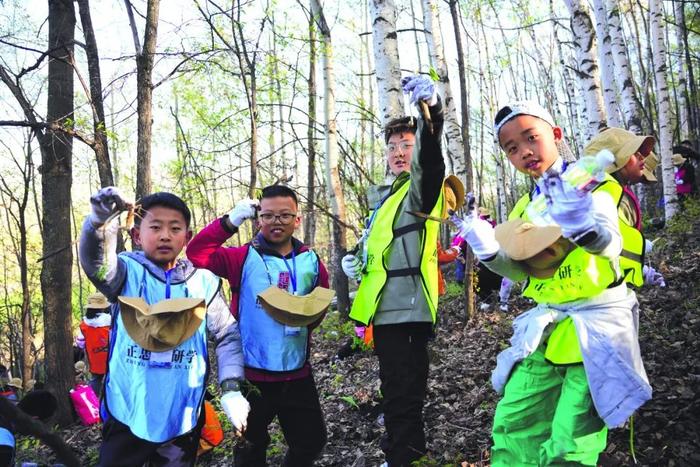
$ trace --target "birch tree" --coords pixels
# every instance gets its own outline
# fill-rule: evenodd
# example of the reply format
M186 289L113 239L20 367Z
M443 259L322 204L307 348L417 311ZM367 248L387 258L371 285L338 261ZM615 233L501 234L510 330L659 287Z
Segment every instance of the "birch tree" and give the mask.
M346 250L345 226L341 223L346 217L346 206L340 178L338 163L338 149L335 110L335 83L333 53L330 29L325 19L322 8L318 0L311 0L311 10L317 25L321 40L324 83L324 103L326 148L325 169L326 184L329 190L329 200L334 218L333 227L333 249L331 253L331 262L333 274L333 283L338 299L338 310L343 317L349 311L348 278L342 273L340 261Z
M617 97L617 87L615 81L614 61L612 55L611 38L607 21L607 17L604 0L593 0L593 9L596 21L595 27L598 40L598 49L601 67L601 81L603 88L603 95L607 118L609 126L618 127L623 127L620 115Z
M466 182L466 165L464 159L464 146L454 100L452 94L447 64L445 60L440 28L439 10L437 0L423 0L424 25L426 38L431 61L439 77L437 87L444 104L444 134L446 142L446 155L453 169L453 173L464 182Z
M396 8L393 0L370 0L370 13L372 21L374 56L379 105L379 113L383 126L391 120L403 116L402 93L400 81L401 75L396 27Z
M665 202L665 217L667 221L674 216L678 208L673 164L671 160L672 152L672 125L673 117L671 111L671 105L667 82L666 47L664 40L664 17L662 0L650 0L650 32L653 52L656 57L654 75L655 80L658 110L658 136L662 170L663 193Z
M620 102L624 118L626 128L633 133L642 134L642 112L638 98L636 94L633 77L631 72L627 48L625 45L618 0L605 0L605 4L607 15L608 30L611 38L610 43L613 61L615 66L615 76L619 87L620 97Z
M678 103L678 122L680 141L689 137L690 129L690 123L692 120L689 96L687 75L685 63L685 55L682 51L686 49L686 31L684 13L684 2L677 0L673 2L676 25L675 29L677 42L679 50L677 61L677 73L679 93Z
M571 14L571 28L574 38L574 44L577 60L577 73L585 101L586 117L586 128L585 135L587 141L607 125L606 118L600 84L599 70L596 55L595 36L588 6L581 0L564 0Z

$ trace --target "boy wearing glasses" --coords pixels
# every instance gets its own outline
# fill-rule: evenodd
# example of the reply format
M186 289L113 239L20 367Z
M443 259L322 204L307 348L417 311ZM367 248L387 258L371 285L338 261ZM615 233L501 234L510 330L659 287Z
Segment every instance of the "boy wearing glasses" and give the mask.
M192 263L229 280L232 292L231 310L239 323L244 356L245 376L250 384L242 389L250 404L243 441L235 447L235 466L266 466L266 452L269 442L268 425L277 416L289 448L283 465L310 466L320 455L327 439L326 428L309 360L311 331L318 325L322 318L307 326L293 327L274 320L261 306L258 295L270 286L276 286L295 295L308 295L315 286L328 287L328 274L318 255L292 235L300 223L298 200L294 191L285 186L275 185L263 188L259 201L241 200L228 215L214 221L194 237L187 247L187 254ZM240 247L223 247L224 243L234 234L246 219L254 219L259 232L251 242ZM222 398L222 407L228 408Z
M440 223L411 213L417 212L439 219L443 212L442 191L445 169L440 143L443 119L442 107L431 79L425 76L413 76L402 80L404 92L411 94L411 102L417 105L422 101L429 105L432 127L422 119L409 117L393 120L385 127L386 156L390 175L383 185L369 187L368 200L372 210L357 255L349 254L343 258L342 267L347 276L361 281L349 317L365 326L372 322L375 349L379 362L385 424L387 435L380 443L389 467L408 466L425 455L426 447L422 411L426 393L429 364L427 346L436 318L438 293L437 236Z

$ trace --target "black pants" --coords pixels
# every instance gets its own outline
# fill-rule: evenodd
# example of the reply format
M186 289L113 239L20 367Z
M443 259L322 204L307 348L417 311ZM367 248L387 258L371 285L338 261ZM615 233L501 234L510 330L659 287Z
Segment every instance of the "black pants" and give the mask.
M204 420L204 411L202 407L200 418L197 425L192 431L164 443L153 443L142 439L134 435L127 425L123 424L112 417L104 423L102 431L103 440L100 450L99 467L139 467L147 463L151 466L185 467L195 465L197 450L199 443L200 435Z
M283 382L255 382L243 393L252 407L248 417L244 440L236 447L234 465L238 467L251 467L266 466L266 453L270 440L267 428L276 415L288 446L283 466L296 467L311 466L321 454L328 438L314 378L310 375L302 379Z
M425 455L426 449L422 412L426 394L428 371L428 359L427 344L432 332L432 323L405 323L403 324L375 325L374 330L375 353L379 358L381 387L383 398L384 417L387 434L381 445L390 467L399 467L408 466L414 461Z

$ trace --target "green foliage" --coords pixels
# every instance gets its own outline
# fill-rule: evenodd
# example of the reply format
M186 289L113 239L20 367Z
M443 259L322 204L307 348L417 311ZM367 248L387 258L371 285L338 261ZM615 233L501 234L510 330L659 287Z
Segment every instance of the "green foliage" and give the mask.
M464 288L463 284L455 282L446 281L446 292L443 298L445 300L452 300L464 295Z
M338 398L345 402L350 406L354 408L359 410L359 406L355 400L352 396L341 396Z
M285 443L283 435L281 431L278 427L274 427L277 428L271 431L270 436L271 441L267 449L267 455L268 459L273 457L280 456L284 453L285 449Z
M692 226L700 217L700 201L696 198L688 198L684 200L683 208L678 210L676 214L668 223L666 231L673 235L684 235L692 230Z
M348 336L354 336L354 325L352 321L342 318L339 312L335 311L332 311L328 313L317 331L321 338L335 342L337 342Z
M437 72L435 68L431 66L428 73L431 79L436 82L440 81L440 77Z

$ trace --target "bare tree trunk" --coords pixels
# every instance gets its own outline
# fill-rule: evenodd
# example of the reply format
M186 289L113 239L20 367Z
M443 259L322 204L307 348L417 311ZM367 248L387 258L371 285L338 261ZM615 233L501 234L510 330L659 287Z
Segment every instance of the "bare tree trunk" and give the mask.
M307 200L304 218L304 243L308 245L314 245L316 225L315 202L315 170L316 148L315 144L316 106L317 91L316 88L316 63L317 59L316 40L316 28L313 12L309 22L309 69L307 82L308 88L308 114L307 137L308 144L307 151L308 156L307 167Z
M115 185L109 155L109 146L107 138L103 96L102 91L99 56L90 13L89 0L77 0L83 32L85 39L85 47L87 59L90 85L90 94L89 99L92 108L93 120L94 142L92 146L96 156L98 171L100 179L100 185L103 187Z
M612 55L611 38L607 21L607 17L604 0L593 0L593 8L596 20L595 26L598 40L601 69L601 81L603 88L603 97L609 126L620 127L623 126L619 110L619 105L617 99L617 89L615 78L614 62Z
M326 183L329 189L329 199L334 217L333 228L333 243L334 247L331 253L331 265L333 276L333 285L337 295L337 307L341 316L346 316L349 310L348 279L342 272L340 263L342 256L346 254L347 245L345 227L341 222L346 218L346 209L338 165L338 150L335 114L335 85L333 53L331 33L318 0L311 0L311 9L320 32L323 49L324 80L326 148Z
M600 80L596 54L595 37L588 7L584 0L564 0L571 14L571 26L574 37L574 43L577 59L577 71L586 104L586 141L591 138L607 125L600 85Z
M393 0L369 0L372 19L373 33L374 54L380 113L382 125L387 124L390 120L403 116L402 93L400 82L401 75L396 27L396 10Z
M152 94L153 90L152 75L156 45L160 0L148 0L143 50L141 49L133 16L130 0L125 0L133 34L136 52L137 74L137 112L138 116L137 131L137 167L136 196L137 200L147 195L152 191L151 172L152 114Z
M70 246L72 241L70 216L72 173L72 138L61 132L49 131L44 141L46 145L42 150L42 169L43 255L54 254L44 260L41 275L41 285L43 300L47 385L58 398L57 422L61 425L66 425L72 421L72 411L68 397L73 381L73 368L71 359L63 358L70 354L72 335L70 324L72 307L71 281L72 253ZM55 51L48 65L48 88L47 121L62 124L73 119L74 102L73 69L71 65L73 52L75 20L73 0L49 0L49 35L48 48Z
M553 33L557 47L560 68L562 73L563 85L567 97L566 106L570 123L570 128L578 128L577 124L579 119L578 110L576 103L576 91L573 80L569 71L561 40L558 33L558 24L556 20L553 5L553 0L550 0L550 17L553 22ZM571 148L578 147L573 144Z
M461 17L457 0L449 0L449 5L456 45L461 107L461 138L463 142L463 164L465 171L460 178L465 184L467 192L473 192L473 174L471 148L469 140L470 119L469 116L469 97L467 93L467 74L464 57L464 52L460 22ZM474 255L468 247L466 254L465 269L465 312L467 321L475 315L475 293L473 285L472 275L468 273L474 269Z
M690 131L690 123L692 120L688 88L688 83L685 62L685 54L681 51L685 49L687 32L686 30L684 12L684 3L678 0L674 0L673 2L676 25L676 38L679 50L677 61L678 86L680 95L678 101L678 112L679 140L683 140L689 137Z
M633 77L630 68L628 53L625 45L620 15L618 0L605 0L606 5L608 29L611 39L611 47L612 55L615 66L615 72L616 80L619 86L622 110L624 115L625 125L629 131L638 134L642 134L642 125L641 123L642 113L638 99L635 90Z
M444 101L444 136L446 140L446 153L454 174L464 181L466 177L466 165L464 159L464 146L454 100L451 89L447 64L445 60L441 35L439 13L437 0L423 0L424 24L431 61L440 79L437 85L439 91Z
M672 129L671 124L672 120L671 105L666 76L667 72L666 59L666 45L664 41L664 17L662 0L650 0L650 30L653 52L656 57L656 67L654 71L658 106L659 126L659 141L662 171L663 190L665 202L665 217L667 221L674 216L678 208L673 165L671 160L672 152Z

